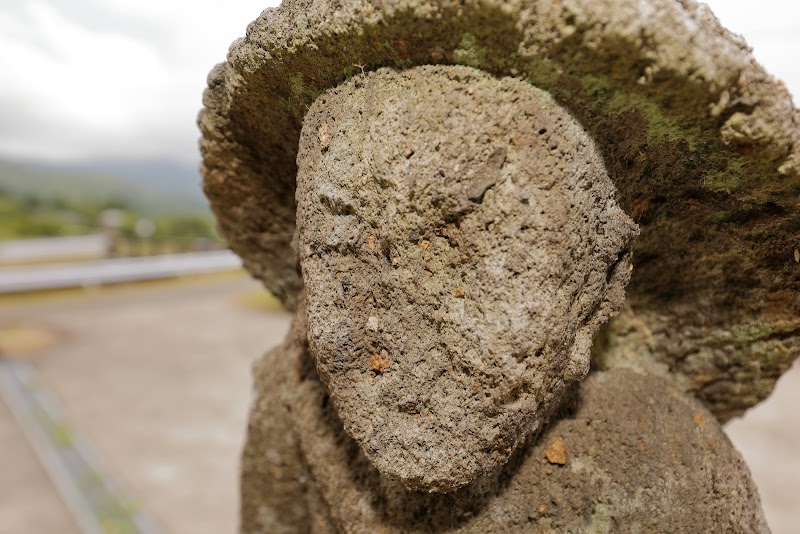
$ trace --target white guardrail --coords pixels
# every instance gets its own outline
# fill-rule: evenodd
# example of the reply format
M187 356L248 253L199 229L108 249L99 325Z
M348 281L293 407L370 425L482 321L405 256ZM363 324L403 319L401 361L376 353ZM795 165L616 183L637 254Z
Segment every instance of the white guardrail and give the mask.
M0 267L0 294L108 284L159 279L195 274L202 274L236 269L242 266L241 260L231 251L216 251L129 258L119 258L81 262L27 266Z
M0 241L0 262L7 263L18 263L42 261L65 260L71 258L104 258L111 249L112 241L110 234L99 233L87 235Z
M127 493L107 469L90 446L71 430L55 397L50 394L38 378L35 368L29 361L0 358L0 402L5 402L19 424L56 488L75 517L81 531L85 534L106 534L112 532L136 534L156 534L160 531L155 523Z

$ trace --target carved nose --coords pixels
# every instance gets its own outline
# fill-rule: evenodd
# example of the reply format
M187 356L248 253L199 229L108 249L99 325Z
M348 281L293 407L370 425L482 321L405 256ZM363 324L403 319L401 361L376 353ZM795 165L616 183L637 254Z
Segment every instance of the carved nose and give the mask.
M517 446L545 423L569 386L587 375L592 337L600 326L621 307L630 273L629 247L638 229L616 204L615 190L589 136L547 93L511 78L498 79L469 67L421 67L401 72L383 70L354 79L320 96L305 117L298 154L297 199L298 244L305 287L310 348L319 372L348 433L359 442L367 456L386 477L403 480L410 489L447 492L464 485L502 465Z

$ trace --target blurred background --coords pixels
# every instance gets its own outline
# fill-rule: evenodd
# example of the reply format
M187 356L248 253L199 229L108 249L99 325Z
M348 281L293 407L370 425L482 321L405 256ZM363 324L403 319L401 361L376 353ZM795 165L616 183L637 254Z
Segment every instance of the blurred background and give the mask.
M238 465L250 399L250 363L282 339L290 321L275 300L245 275L217 232L199 184L196 118L207 73L260 12L278 1L4 0L0 5L0 389L0 534L111 532L219 533L237 531ZM795 533L800 522L800 366L782 378L772 398L725 428L752 468L774 533ZM714 0L707 3L728 28L744 36L762 64L800 96L800 5L780 0Z

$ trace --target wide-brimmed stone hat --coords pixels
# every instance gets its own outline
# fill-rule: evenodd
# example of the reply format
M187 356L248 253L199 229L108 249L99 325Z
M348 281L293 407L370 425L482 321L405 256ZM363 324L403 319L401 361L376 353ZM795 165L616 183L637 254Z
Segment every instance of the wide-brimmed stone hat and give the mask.
M634 245L634 270L627 298L628 308L595 343L595 366L641 366L670 377L681 388L693 392L723 421L764 399L800 351L800 120L786 88L756 63L743 39L725 30L706 7L689 0L456 1L425 0L297 1L266 11L248 28L246 37L232 44L227 61L212 70L201 118L204 188L231 248L243 258L247 269L292 309L302 286L294 247L296 153L305 111L319 94L359 73L383 67L402 69L425 64L465 64L493 74L521 79L547 91L576 117L596 143L625 210L640 226L641 234Z

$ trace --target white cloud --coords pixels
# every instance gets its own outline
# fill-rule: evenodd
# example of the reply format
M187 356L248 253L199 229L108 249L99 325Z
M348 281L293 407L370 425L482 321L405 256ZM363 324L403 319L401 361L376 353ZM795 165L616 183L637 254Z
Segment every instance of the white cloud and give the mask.
M0 70L4 79L0 87L0 112L4 117L0 130L0 154L41 159L78 159L98 157L152 157L177 158L194 163L197 159L195 119L208 70L224 58L229 44L244 33L248 23L259 15L266 3L253 0L204 1L56 0L28 0L0 7Z
M756 2L749 0L704 0L726 28L734 32L744 36L748 43L753 49L754 56L773 76L784 81L792 94L796 105L800 102L800 62L797 57L800 52L800 3L783 0L760 0Z
M277 4L279 0L157 0L8 0L0 5L0 71L3 75L0 91L0 155L46 159L76 159L106 157L150 157L177 158L193 165L197 159L195 119L207 73L214 64L224 59L229 45L264 8ZM800 48L800 5L779 0L760 0L756 9L750 0L711 0L707 1L726 26L744 35L755 50L756 57L776 76L785 80L795 95L800 94L800 63L793 57Z

